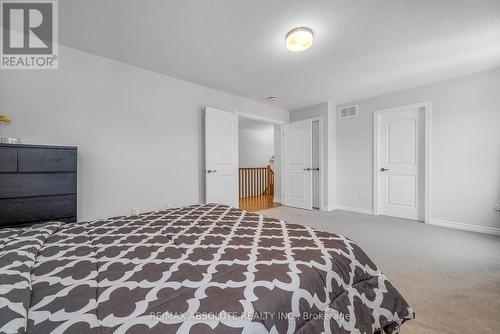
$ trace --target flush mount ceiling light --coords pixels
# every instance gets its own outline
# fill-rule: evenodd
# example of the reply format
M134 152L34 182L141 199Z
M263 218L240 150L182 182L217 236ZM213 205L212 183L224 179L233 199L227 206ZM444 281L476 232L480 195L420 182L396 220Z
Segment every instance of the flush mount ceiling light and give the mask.
M313 32L310 28L304 27L300 27L292 30L287 33L286 38L286 45L289 50L294 52L298 52L303 51L307 49L312 45L314 37Z

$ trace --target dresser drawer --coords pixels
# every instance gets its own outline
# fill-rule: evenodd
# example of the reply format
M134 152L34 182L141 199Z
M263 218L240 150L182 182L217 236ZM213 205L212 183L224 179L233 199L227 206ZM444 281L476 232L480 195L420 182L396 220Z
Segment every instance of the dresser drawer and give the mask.
M5 198L26 197L52 195L72 194L76 193L77 184L76 173L70 172L72 173L19 173L15 174L5 173L0 173L0 198Z
M36 148L19 148L18 155L18 172L76 172L77 168L77 151L68 149L58 149Z
M58 221L75 221L76 211L76 195L65 195L63 196L33 197L10 199L0 199L0 227L16 224L31 223L41 221L55 220Z
M18 150L17 148L1 147L0 148L0 173L3 172L16 172L17 170L17 158Z

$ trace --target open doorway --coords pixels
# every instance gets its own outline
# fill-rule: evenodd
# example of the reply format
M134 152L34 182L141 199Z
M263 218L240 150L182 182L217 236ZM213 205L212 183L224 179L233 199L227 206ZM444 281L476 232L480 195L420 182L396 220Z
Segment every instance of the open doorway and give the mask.
M227 111L206 105L205 110L205 148L204 152L205 198L205 203L218 203L241 208L250 211L256 211L272 207L279 206L282 199L282 157L283 145L282 141L284 121L264 117L235 111ZM247 119L267 124L267 131L273 136L272 150L266 149L259 145L260 140L254 140L247 144L242 144L242 152L239 153L239 122L242 128L256 129L251 126L261 126L256 123L246 122ZM261 160L255 160L254 154L263 151ZM240 154L242 158L242 166L247 166L239 168L239 158ZM243 176L241 168L251 170ZM245 199L243 205L240 207L240 198Z
M275 124L264 120L251 118L239 115L238 120L238 175L239 205L240 209L251 211L257 211L279 206L279 199L281 175L281 125Z

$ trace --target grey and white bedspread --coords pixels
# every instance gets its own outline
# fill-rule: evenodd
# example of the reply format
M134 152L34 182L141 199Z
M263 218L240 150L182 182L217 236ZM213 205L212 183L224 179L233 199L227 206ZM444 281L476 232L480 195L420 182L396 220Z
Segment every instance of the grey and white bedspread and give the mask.
M401 323L414 317L412 309L377 267L355 243L345 237L215 204L207 204L125 217L119 217L85 223L46 223L24 228L11 228L0 230L0 333L226 333L398 333Z

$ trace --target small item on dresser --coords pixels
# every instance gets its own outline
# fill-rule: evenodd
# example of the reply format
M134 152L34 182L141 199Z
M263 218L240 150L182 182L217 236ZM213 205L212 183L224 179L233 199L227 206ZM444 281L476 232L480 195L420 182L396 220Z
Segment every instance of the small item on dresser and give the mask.
M11 120L8 116L0 114L0 122L4 122L7 123L11 122Z
M0 143L9 144L20 144L21 142L19 138L7 137L1 137L0 139ZM0 114L0 123L10 123L11 121L11 120L8 116Z
M21 142L20 138L12 137L1 137L0 139L0 143L5 144L20 144Z

